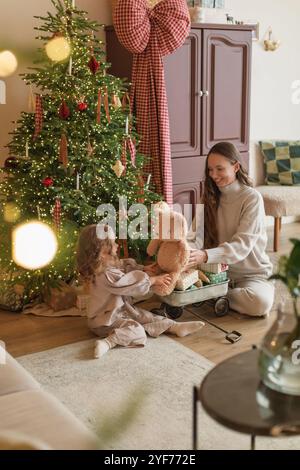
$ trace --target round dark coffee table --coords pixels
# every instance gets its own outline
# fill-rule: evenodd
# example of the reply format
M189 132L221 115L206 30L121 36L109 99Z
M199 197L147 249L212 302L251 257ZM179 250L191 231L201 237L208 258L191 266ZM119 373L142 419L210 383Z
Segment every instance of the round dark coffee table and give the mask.
M260 380L258 369L258 349L252 350L229 358L215 367L207 374L200 387L194 387L193 430L193 448L197 449L197 402L200 401L205 411L219 423L235 431L251 434L251 449L255 450L255 436L272 436L300 434L300 396L291 396L274 391L265 386Z

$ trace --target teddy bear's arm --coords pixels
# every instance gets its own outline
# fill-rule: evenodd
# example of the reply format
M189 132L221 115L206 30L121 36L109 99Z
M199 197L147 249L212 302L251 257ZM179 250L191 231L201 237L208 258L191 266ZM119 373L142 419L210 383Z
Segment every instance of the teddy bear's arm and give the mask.
M154 239L149 242L147 249L147 254L150 256L152 256L156 254L158 250L160 244L160 240L158 239Z

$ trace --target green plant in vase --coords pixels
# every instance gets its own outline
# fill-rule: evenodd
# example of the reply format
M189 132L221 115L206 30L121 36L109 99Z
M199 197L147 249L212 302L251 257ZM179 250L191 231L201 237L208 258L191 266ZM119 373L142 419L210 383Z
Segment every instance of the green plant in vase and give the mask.
M278 280L284 283L289 294L288 300L278 306L276 320L262 341L259 359L259 367L262 380L266 386L280 392L292 395L300 395L300 311L299 307L300 287L299 283L300 275L300 240L295 239L291 239L293 246L292 250L289 256L281 256L279 263L278 272L270 277L270 279Z

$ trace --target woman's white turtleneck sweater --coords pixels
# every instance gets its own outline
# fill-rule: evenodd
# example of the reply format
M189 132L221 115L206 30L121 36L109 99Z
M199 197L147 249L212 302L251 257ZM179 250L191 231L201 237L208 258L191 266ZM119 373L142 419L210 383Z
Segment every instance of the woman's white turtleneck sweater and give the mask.
M267 236L264 223L265 215L263 200L261 195L258 191L235 180L233 183L220 189L221 193L220 199L220 203L217 214L217 223L219 235L219 246L215 248L206 250L208 256L207 263L227 263L229 266L229 277L234 280L250 278L263 278L267 279L272 273L272 265L265 251L267 243Z

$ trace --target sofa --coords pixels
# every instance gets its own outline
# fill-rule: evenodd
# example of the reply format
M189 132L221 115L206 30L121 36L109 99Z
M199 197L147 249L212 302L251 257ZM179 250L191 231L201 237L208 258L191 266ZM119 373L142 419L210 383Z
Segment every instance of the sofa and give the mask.
M89 430L61 403L53 396L41 388L40 384L13 358L4 349L0 344L0 422L0 449L37 449L42 450L46 449L61 450L88 450L97 449L98 445L97 437Z
M299 203L300 197L300 183L295 185L287 183L283 184L274 183L274 185L270 184L266 184L266 163L262 154L261 146L257 143L256 143L254 148L252 148L252 154L255 155L254 163L255 169L255 173L251 172L253 177L256 189L260 192L263 198L266 215L274 218L274 225L273 248L274 252L278 251L279 247L281 224L282 217L296 216L300 216L300 207ZM276 146L284 143L281 141L271 141L269 142L262 142L262 144L267 144L271 149L274 148L274 154L276 154ZM299 141L290 141L286 143L291 147L299 147ZM284 155L280 157L287 162L289 159L289 155ZM299 158L297 154L295 160Z

